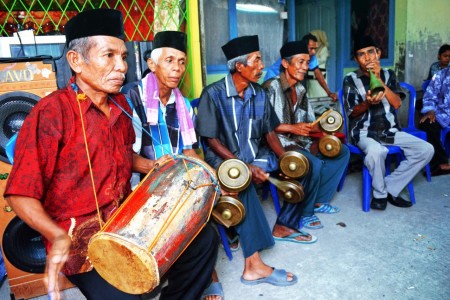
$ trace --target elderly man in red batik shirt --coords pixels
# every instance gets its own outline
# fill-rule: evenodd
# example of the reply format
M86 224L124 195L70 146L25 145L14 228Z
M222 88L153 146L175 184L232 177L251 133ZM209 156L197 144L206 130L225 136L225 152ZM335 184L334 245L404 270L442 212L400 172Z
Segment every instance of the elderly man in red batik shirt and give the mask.
M122 17L120 11L105 9L83 11L66 24L67 59L74 74L67 87L53 93L39 101L25 121L18 137L13 167L5 192L5 197L19 217L44 237L47 248L47 278L49 298L53 300L62 298L57 279L60 272L64 273L70 281L76 285L87 299L122 299L141 299L139 295L131 295L118 290L100 277L87 258L87 245L91 236L99 230L100 226L97 214L97 203L102 221L106 221L130 192L130 180L132 169L142 157L134 153L132 148L135 138L131 120L120 107L132 114L125 98L119 91L125 77L127 52L124 40ZM217 252L217 238L213 229L206 226L170 269L168 273L168 286L164 288L160 299L198 299L205 288L209 285Z

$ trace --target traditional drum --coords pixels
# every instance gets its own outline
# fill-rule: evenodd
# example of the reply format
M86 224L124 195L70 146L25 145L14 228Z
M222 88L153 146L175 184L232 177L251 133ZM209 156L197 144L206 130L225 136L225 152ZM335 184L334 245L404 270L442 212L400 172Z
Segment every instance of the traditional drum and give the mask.
M202 229L208 220L219 191L215 171L199 160L177 155L174 159L166 161L156 167L147 175L108 221L100 231L91 238L88 248L88 256L98 273L113 286L127 293L134 294L142 294L150 291L159 285L160 279Z

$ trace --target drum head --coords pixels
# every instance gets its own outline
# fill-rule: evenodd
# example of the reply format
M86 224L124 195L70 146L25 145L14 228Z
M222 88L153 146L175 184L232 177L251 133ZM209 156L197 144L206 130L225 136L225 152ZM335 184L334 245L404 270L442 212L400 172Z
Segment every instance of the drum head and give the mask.
M106 232L99 232L91 238L88 247L88 255L91 262L102 278L121 291L131 294L141 294L149 292L159 285L160 279L158 267L156 260L147 250L129 241L118 235Z

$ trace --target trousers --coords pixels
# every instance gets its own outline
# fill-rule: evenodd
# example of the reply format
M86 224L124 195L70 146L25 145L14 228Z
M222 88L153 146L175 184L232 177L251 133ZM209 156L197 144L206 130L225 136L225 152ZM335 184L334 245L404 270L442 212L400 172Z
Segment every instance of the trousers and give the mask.
M440 137L442 126L438 122L430 123L429 118L424 122L419 124L419 128L427 133L427 141L433 145L435 151L433 156L430 162L430 167L432 171L438 169L439 169L439 165L448 163L448 158L441 141Z
M405 156L405 160L401 161L398 167L389 175L385 177L385 159L389 150L383 145L391 145L381 142L381 143L369 137L365 137L361 136L357 146L365 153L364 164L368 169L372 177L373 197L378 198L386 198L388 193L396 198L404 188L431 159L434 153L434 149L431 144L407 133L403 132L396 132L393 145L399 146L402 150Z

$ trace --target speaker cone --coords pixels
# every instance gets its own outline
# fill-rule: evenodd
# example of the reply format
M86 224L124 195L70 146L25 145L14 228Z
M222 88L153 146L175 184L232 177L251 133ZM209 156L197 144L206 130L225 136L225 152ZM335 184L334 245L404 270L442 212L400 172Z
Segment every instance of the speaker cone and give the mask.
M5 256L14 267L23 271L31 273L44 273L46 264L46 253L44 244L41 235L26 224L21 219L16 216L10 221L5 229L3 237L2 246Z
M3 159L2 160L8 162L6 155L5 148L6 144L13 135L19 131L22 126L25 119L36 104L40 99L40 97L31 93L19 91L0 95L0 155Z

